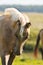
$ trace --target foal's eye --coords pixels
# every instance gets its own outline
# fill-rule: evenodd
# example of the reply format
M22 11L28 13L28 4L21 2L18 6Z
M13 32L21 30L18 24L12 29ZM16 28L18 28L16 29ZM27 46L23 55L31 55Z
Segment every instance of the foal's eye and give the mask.
M31 23L30 22L26 24L25 27L26 28L30 27Z

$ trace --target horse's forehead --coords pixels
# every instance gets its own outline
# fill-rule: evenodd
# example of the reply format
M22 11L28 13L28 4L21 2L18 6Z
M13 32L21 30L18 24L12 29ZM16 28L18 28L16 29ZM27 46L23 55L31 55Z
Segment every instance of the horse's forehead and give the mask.
M22 20L23 20L22 24L25 25L25 24L30 22L29 17L27 15L23 15Z
M26 16L22 15L21 14L20 21L22 26L25 26L27 22L28 24L29 22L29 20L24 17Z

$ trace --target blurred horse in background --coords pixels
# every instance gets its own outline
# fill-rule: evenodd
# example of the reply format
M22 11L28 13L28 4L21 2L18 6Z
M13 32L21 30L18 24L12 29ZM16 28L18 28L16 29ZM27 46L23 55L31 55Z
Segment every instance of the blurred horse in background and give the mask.
M37 57L38 49L39 44L41 40L41 47L40 52L41 50L42 60L43 58L43 30L42 28L39 32L38 36L37 37L35 48L34 53L35 57Z
M0 14L0 56L2 61L2 65L12 65L12 63L16 55L20 55L22 52L22 50L21 50L23 47L25 43L28 38L28 34L29 36L28 32L28 28L30 28L31 23L30 22L25 20L25 18L22 13L20 13L17 9L13 8L7 8L7 10L6 8L4 12L1 16ZM9 59L7 61L6 56L9 55Z

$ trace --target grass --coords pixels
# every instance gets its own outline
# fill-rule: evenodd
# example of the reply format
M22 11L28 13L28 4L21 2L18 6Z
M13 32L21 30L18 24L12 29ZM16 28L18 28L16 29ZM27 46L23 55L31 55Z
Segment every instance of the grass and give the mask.
M35 65L33 64L38 65L43 65L43 62L40 60L41 61L35 60L28 59L24 61L20 61L20 59L18 60L15 59L15 65L28 65L26 64L31 65ZM12 64L14 65L14 63Z

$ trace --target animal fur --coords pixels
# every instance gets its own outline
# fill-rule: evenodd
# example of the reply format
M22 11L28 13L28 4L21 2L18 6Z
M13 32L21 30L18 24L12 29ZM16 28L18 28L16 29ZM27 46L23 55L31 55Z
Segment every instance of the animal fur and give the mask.
M30 27L31 23L25 20L25 18L22 13L20 13L17 9L13 8L7 8L7 10L6 8L4 12L0 17L0 55L2 59L2 65L6 65L5 62L5 57L6 55L10 55L9 62L8 60L8 65L11 65L13 61L13 60L15 57L15 55L19 55L22 51L20 53L20 51L23 47L24 43L28 37L28 33L27 29ZM28 26L28 27L27 28L27 26Z

